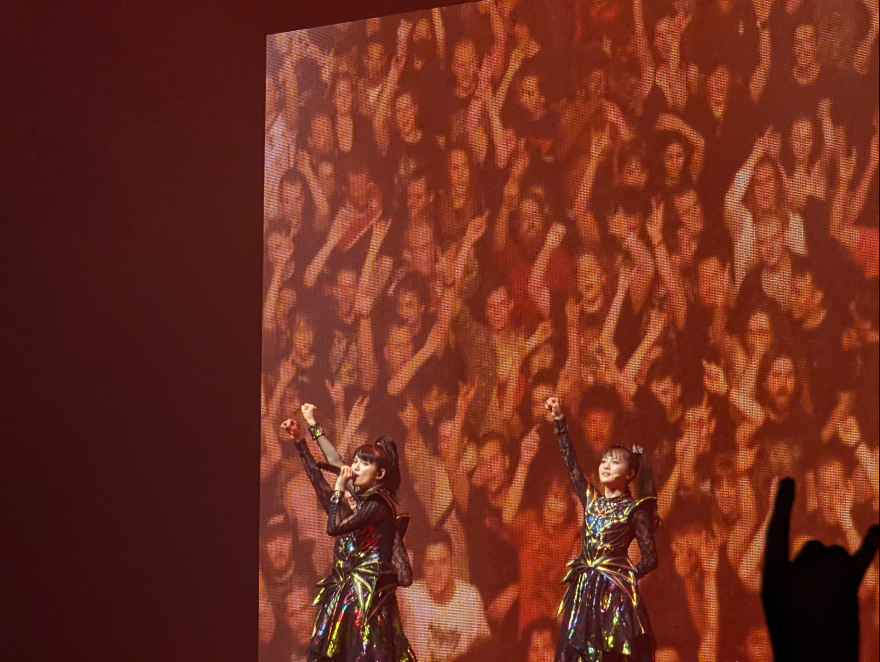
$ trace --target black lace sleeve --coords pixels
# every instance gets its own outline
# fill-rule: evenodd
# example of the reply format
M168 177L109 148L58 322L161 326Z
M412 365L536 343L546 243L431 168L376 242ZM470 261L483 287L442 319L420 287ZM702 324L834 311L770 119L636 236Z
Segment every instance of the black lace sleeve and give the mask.
M330 500L332 493L332 489L325 479L306 443L303 439L295 442L296 449L304 468L306 474L316 493L319 502L325 513L329 512Z
M338 536L347 534L371 523L378 522L391 515L390 507L383 501L377 498L368 498L360 504L353 516L345 517L347 506L342 499L334 503L331 499L328 515L327 534L331 536Z
M653 533L654 523L653 509L643 506L637 506L633 511L630 517L636 538L641 552L642 558L635 568L637 577L640 579L658 567L658 556Z
M578 463L574 447L570 437L566 420L563 418L554 420L554 426L557 436L561 455L573 487L583 506L586 504L589 485Z
M395 536L392 559L392 564L396 572L398 586L403 587L409 587L413 582L413 574L407 551L399 530Z

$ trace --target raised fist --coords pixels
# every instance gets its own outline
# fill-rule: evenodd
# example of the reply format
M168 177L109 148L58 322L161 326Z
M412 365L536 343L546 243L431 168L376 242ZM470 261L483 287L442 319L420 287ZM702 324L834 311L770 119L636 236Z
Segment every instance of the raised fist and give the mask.
M300 438L300 434L297 422L293 418L289 418L281 424L281 429L288 434L291 438L296 439Z
M301 407L301 412L306 422L310 425L314 425L316 421L315 415L316 409L315 405L308 403L304 403Z
M546 409L552 413L556 418L560 418L562 415L562 409L561 402L559 398L554 396L547 399L545 403Z

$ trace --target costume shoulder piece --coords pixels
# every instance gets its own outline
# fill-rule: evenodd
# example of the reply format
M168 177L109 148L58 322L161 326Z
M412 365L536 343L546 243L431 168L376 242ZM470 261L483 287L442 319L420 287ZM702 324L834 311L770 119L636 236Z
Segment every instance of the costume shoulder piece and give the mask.
M372 498L385 502L389 507L391 509L393 518L397 521L399 519L397 511L397 505L395 501L381 485L377 485L366 491L361 497L362 500L366 500ZM410 516L406 515L407 519Z

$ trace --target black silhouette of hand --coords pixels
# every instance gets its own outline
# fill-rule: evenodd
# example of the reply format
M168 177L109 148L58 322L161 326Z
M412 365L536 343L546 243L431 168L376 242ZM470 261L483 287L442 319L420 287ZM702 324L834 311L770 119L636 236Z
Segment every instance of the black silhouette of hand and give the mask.
M795 490L794 479L786 478L780 482L767 535L761 596L776 660L857 662L859 647L859 612L858 592L859 586L880 544L880 526L872 526L854 556L839 546L828 547L815 540L810 540L793 560L789 560L789 542L790 520Z

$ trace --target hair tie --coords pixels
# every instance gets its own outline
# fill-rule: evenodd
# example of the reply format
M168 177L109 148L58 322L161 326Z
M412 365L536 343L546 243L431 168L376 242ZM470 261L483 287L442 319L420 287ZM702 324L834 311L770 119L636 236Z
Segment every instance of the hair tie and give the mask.
M637 445L633 445L631 449L632 454L639 455L643 455L644 451L643 447Z

